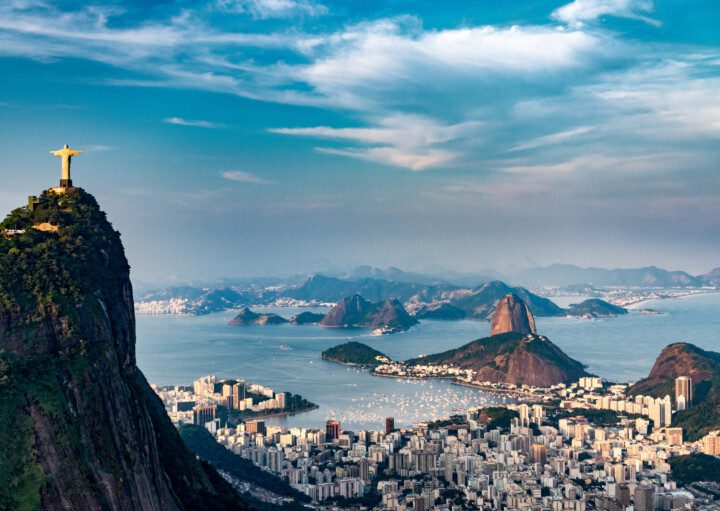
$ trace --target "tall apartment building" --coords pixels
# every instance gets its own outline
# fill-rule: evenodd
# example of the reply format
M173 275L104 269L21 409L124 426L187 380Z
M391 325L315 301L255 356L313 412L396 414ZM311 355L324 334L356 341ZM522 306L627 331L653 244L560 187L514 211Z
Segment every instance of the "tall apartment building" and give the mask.
M329 442L339 438L340 434L340 422L336 420L328 420L326 423L326 440Z
M681 376L675 379L675 397L677 410L683 410L692 406L692 401L693 397L692 392L692 378L685 376Z
M215 420L216 416L217 405L213 404L214 405L198 405L193 408L193 424L203 426L207 423Z

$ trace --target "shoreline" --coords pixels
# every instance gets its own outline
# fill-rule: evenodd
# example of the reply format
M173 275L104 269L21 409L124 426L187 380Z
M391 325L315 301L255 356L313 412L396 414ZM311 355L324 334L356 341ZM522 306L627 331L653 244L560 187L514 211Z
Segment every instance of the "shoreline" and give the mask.
M378 365L374 364L365 364L348 362L344 362L337 360L320 356L321 359L329 362L338 364L351 367L359 367L368 368L375 367Z
M489 393L496 393L511 394L518 397L536 398L540 399L543 397L534 394L512 389L495 388L461 381L452 376L430 376L426 377L414 376L405 376L370 372L371 375L381 377L397 379L418 380L450 380L451 385L454 385L477 389Z
M243 421L261 419L270 418L290 416L294 416L299 414L308 412L316 410L320 408L320 406L314 403L313 406L299 410L278 412L278 413L261 414L253 415L249 417L241 417L242 422Z
M637 307L651 302L678 299L685 299L693 297L720 293L720 290L705 290L707 291L691 292L686 292L675 295L663 297L645 298L640 299L633 301L621 306L631 311L635 311Z

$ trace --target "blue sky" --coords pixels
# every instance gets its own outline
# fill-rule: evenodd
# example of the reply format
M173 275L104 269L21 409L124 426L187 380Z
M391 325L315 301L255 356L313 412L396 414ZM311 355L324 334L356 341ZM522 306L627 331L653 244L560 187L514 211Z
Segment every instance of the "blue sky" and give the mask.
M47 153L65 143L87 151L73 162L74 181L96 195L123 236L136 278L158 281L301 272L363 263L418 268L433 264L474 272L489 266L506 272L522 264L564 262L611 267L653 264L701 273L720 265L720 30L720 6L714 1L617 0L432 2L426 1L215 0L68 2L10 0L0 4L0 132L5 146L0 205L6 211L58 179L59 162Z

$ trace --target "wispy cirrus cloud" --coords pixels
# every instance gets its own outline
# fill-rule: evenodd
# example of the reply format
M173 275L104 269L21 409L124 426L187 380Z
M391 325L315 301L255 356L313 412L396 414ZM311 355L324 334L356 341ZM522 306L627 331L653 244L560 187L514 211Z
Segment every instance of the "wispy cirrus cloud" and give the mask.
M510 149L510 151L522 151L550 145L562 143L581 136L590 132L594 129L592 126L582 126L572 129L535 138L521 143Z
M611 15L653 22L651 0L575 0L548 14L555 22L509 26L500 24L427 29L416 16L400 15L306 32L295 26L263 33L245 32L211 21L212 9L184 4L166 17L118 23L123 15L121 4L79 7L71 12L45 2L18 1L0 6L0 54L51 61L68 57L102 62L119 70L115 76L103 77L104 84L143 87L170 87L221 92L260 101L313 106L351 115L353 127L313 126L274 129L273 133L343 142L319 147L320 152L415 170L490 162L496 171L509 166L499 161L519 151L535 154L564 151L566 160L577 157L582 149L569 144L570 140L610 145L637 137L639 119L653 119L639 130L654 139L675 137L681 123L681 136L714 136L717 114L712 88L717 84L717 52L712 49L672 48L634 42L631 52L620 34L602 29L600 18ZM326 6L310 0L221 0L211 5L228 15L280 20L325 14ZM211 121L170 117L165 123L209 129L227 127ZM516 113L519 104L540 106L532 119L528 112ZM270 50L259 59L245 56L258 48ZM593 116L592 138L587 123L588 114Z
M314 17L324 15L328 13L328 9L325 5L309 0L218 0L217 5L222 9L239 13L250 13L253 17L261 19L282 18L289 18L299 16L307 16Z
M182 126L203 128L210 129L214 129L225 128L226 124L218 123L205 120L195 120L187 119L179 117L170 117L163 120L164 123Z
M639 20L655 26L660 26L660 22L647 16L653 9L653 0L575 0L553 11L552 17L573 26L581 26L587 22L592 21L604 16L613 16Z
M415 171L452 164L459 153L443 147L450 142L460 140L468 135L482 123L475 121L452 124L443 124L431 119L415 115L395 115L382 118L374 126L363 128L334 128L325 126L304 128L275 128L268 131L278 134L340 140L359 144L362 147L318 148L323 153L362 159L382 164L405 168Z
M269 185L273 182L265 180L254 174L242 171L221 171L221 177L225 179L238 182L254 184L261 185Z

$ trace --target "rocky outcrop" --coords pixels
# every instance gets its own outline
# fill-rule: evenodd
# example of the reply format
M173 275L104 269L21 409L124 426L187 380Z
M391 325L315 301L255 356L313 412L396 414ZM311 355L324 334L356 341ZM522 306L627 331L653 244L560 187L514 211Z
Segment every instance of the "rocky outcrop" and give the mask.
M522 334L532 334L536 333L536 328L533 316L529 309L521 299L514 294L508 294L500 300L492 317L490 334L494 335L511 332Z
M495 383L523 384L546 387L561 383L568 383L588 374L581 363L571 358L545 337L534 334L521 334L509 332L477 340L452 350L407 361L408 365L422 365L426 364L441 365L445 364L462 369L471 369L475 371L475 380L479 382L489 381Z
M294 325L300 325L317 324L324 318L324 314L319 313L315 313L308 311L303 312L291 317L290 323Z
M252 311L246 307L240 311L236 317L229 321L230 325L240 326L259 325L276 325L288 323L288 320L274 313L265 313L259 314Z
M692 377L693 385L697 386L703 382L710 382L714 379L720 378L720 353L704 350L692 344L686 343L674 343L665 347L658 356L647 378L640 380L629 389L629 394L643 394L661 397L667 394L673 396L674 379L680 376ZM696 405L707 391L700 395L696 392L694 398Z
M696 441L711 432L720 429L720 353L704 350L694 345L686 343L676 343L666 346L657 358L648 377L631 386L628 392L633 395L647 395L658 397L669 395L674 399L674 379L680 376L689 376L693 383L693 394L691 406L672 415L672 426L682 428L684 437L689 441Z
M355 294L339 301L337 305L330 310L320 322L320 326L337 328L344 327L361 327L377 329L382 329L386 332L405 330L416 324L417 320L410 316L398 300L389 300L379 303L368 302L362 296Z
M13 211L4 224L27 226L48 221L59 227L57 233L32 230L11 239L0 239L0 388L3 398L0 404L0 467L0 509L174 510L208 508L227 509L246 509L246 504L212 468L201 464L187 451L160 401L135 363L135 322L129 268L119 236L99 208L93 197L78 188L61 196L44 193L34 212L23 208Z

